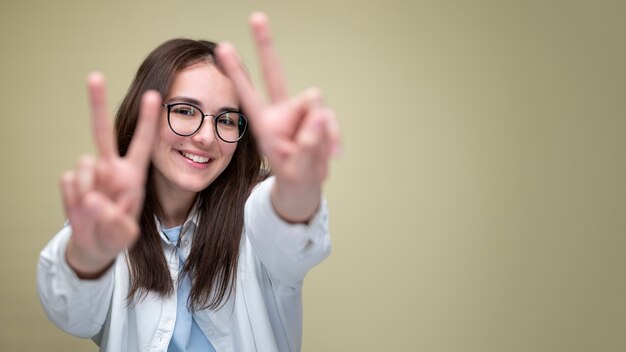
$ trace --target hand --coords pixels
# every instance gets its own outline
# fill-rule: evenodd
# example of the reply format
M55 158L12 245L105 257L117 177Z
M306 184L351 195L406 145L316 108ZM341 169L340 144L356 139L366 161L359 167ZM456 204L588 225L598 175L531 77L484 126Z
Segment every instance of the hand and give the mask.
M117 254L134 244L139 234L138 217L143 206L145 182L150 152L156 136L161 99L157 92L146 92L142 98L139 120L127 154L123 159L119 155L113 134L113 129L106 107L104 76L93 72L88 78L88 89L92 114L93 133L99 156L95 158L91 156L84 156L80 158L74 170L65 172L59 182L66 214L72 227L72 235L66 251L67 262L81 278L97 278L110 266Z
M256 12L249 19L260 58L264 78L270 101L266 104L253 87L248 76L243 69L234 47L227 43L220 44L217 49L218 60L236 87L246 114L249 118L252 131L258 139L260 149L267 158L276 177L276 184L272 192L272 202L275 209L281 217L290 222L306 222L314 213L319 205L322 184L327 175L329 158L339 153L341 141L338 123L333 111L324 105L321 92L313 87L295 97L289 97L280 63L272 42L268 21L264 13Z

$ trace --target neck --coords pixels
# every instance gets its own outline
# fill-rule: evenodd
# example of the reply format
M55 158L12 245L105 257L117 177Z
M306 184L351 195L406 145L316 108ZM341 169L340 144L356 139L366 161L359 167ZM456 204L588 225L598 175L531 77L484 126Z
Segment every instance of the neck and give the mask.
M195 200L196 194L191 194L191 197L184 197L176 198L169 196L163 196L157 193L157 198L160 204L163 218L161 220L164 227L169 228L181 225L184 223Z
M196 199L198 193L194 192L183 192L167 187L162 187L156 186L156 192L157 200L162 211L162 218L160 219L164 227L169 228L181 225L184 223Z

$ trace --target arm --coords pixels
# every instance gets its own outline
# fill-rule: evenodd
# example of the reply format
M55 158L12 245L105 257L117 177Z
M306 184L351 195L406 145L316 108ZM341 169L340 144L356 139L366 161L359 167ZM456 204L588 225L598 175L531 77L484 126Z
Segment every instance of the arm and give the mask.
M250 118L250 126L258 141L260 149L267 158L275 177L261 184L252 194L245 207L246 231L255 251L270 273L291 286L299 287L306 271L326 257L331 249L328 237L327 210L321 194L322 185L326 177L330 158L339 152L341 140L338 124L334 112L325 106L320 90L310 89L295 97L290 97L287 92L286 84L277 55L274 49L266 16L261 13L254 13L249 19L261 61L261 65L270 101L264 102L243 70L234 47L226 43L219 45L216 52L219 62L235 85L246 113Z
M250 20L270 101L264 102L243 70L234 47L227 43L219 45L216 52L220 64L235 85L245 111L250 118L252 131L259 142L260 149L267 158L275 176L257 187L246 203L245 216L246 232L257 254L272 275L292 287L299 287L306 272L329 254L330 242L328 235L327 210L321 194L322 185L326 177L330 158L339 152L341 140L338 124L334 112L325 106L320 90L309 89L294 98L288 95L284 76L272 42L268 20L263 13L254 13Z
M158 92L148 92L143 95L138 123L133 136L133 140L125 157L120 157L114 141L113 130L106 108L104 80L100 74L91 74L88 80L88 88L92 113L92 126L99 157L85 156L79 159L75 169L65 172L59 182L65 212L69 223L50 242L41 253L37 270L37 290L42 304L50 320L68 333L81 337L92 337L100 331L106 318L111 300L114 278L114 265L120 253L133 244L139 235L138 217L143 203L143 193L149 156L157 130L160 102Z
M266 268L272 277L289 286L295 288L300 288L306 272L330 255L331 245L328 229L328 211L325 200L320 197L317 201L319 205L316 211L310 218L307 224L292 224L287 222L277 213L272 205L271 192L276 184L276 179L272 177L258 185L247 200L245 210L245 221L246 235L249 239L255 253Z
M41 252L37 268L37 291L42 305L48 317L53 323L66 332L78 337L89 338L95 335L100 331L105 320L111 302L114 274L111 267L96 280L81 280L67 263L65 256L66 248L72 234L71 226L67 225L53 238Z
M126 156L120 158L113 134L113 129L106 108L104 76L94 73L89 76L88 88L92 113L92 129L99 154L97 158L88 155L80 158L74 170L64 172L60 184L64 208L72 230L65 255L66 261L79 277L86 279L96 279L110 266L118 254L135 243L139 234L138 218L143 205L144 189L150 153L157 131L160 103L160 96L155 92L150 91L143 94L141 103L139 120Z

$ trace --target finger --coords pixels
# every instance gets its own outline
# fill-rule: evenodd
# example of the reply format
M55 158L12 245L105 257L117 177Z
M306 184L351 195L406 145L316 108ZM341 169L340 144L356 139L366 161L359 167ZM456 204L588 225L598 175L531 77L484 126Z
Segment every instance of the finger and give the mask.
M263 152L274 166L282 160L286 155L291 154L296 147L294 144L296 137L302 127L302 123L313 109L319 108L322 104L323 99L320 90L311 87L296 97L290 100L288 104L281 104L267 109L267 115L274 116L282 116L288 118L276 119L267 123L281 123L281 136L272 135L262 136L258 139Z
M330 158L332 149L333 149L331 132L330 123L330 119L329 108L321 107L317 109L318 118L322 120L322 130L320 139L318 142L320 145L318 156L326 160Z
M85 236L92 232L93 223L85 215L81 203L81 198L78 197L77 180L76 172L71 171L66 171L62 176L60 182L63 204L66 216L72 227L73 237L77 238L78 242L84 243L90 239Z
M316 158L321 155L326 155L328 146L328 129L326 125L326 120L321 109L313 109L308 115L297 135L296 140L299 147L300 158L305 164L310 163L312 159Z
M127 155L130 161L144 167L147 166L152 148L157 135L158 127L158 119L161 108L161 96L155 91L149 91L143 94L141 104L140 115L138 123Z
M250 17L250 24L252 32L254 36L261 63L264 78L269 96L272 102L280 102L288 99L289 97L284 76L277 53L274 47L268 20L267 16L261 12L255 12Z
M330 138L331 148L331 152L330 156L337 156L341 154L342 150L342 140L339 123L333 110L326 108L328 134Z
M118 155L116 144L114 143L113 130L112 125L107 110L104 76L100 73L95 72L88 75L88 88L92 117L92 127L95 140L99 154L102 158L109 159Z
M262 109L264 105L261 98L255 90L248 76L245 72L238 57L236 50L232 44L228 43L220 43L216 49L216 55L220 65L227 75L232 81L239 95L243 107L247 116L254 120L257 113Z
M86 192L90 191L93 187L95 182L95 162L94 158L88 155L85 155L80 158L77 164L75 175L76 179L75 178L77 197L82 198Z
M286 124L285 129L290 137L292 137L297 134L301 124L306 117L309 116L311 111L323 105L323 100L321 91L316 88L309 88L293 99L291 100L289 108L294 110L290 115L294 117L282 122Z
M318 88L313 87L307 89L298 96L296 98L296 102L300 107L304 111L312 110L315 108L323 107L324 101L322 93Z
M139 218L139 215L143 207L143 201L144 199L143 190L139 188L130 190L121 194L115 202L119 208L121 212L132 215L136 218Z
M69 219L72 208L73 210L77 203L77 198L75 190L75 175L73 171L65 171L62 175L59 182L60 187L61 191L63 204L66 215Z
M97 236L97 240L101 246L108 250L118 252L127 247L134 242L139 233L139 229L138 225L134 219L120 211L119 207L104 196L96 192L89 192L85 198L85 202L87 210L94 219L99 230Z
M321 183L327 177L328 163L331 156L332 146L332 137L330 133L330 117L328 109L322 107L319 111L319 118L323 121L321 126L322 130L318 141L319 145L318 149L317 149L312 162L313 172L317 181Z
M261 144L263 154L266 156L267 160L272 168L279 168L282 163L288 156L293 155L295 150L297 150L297 145L293 141L285 139L274 138Z
M309 174L310 179L315 183L321 183L326 177L329 152L329 137L328 133L327 120L324 114L324 110L319 108L312 111L298 136L298 143L300 148L298 159L298 168L300 168L300 172L305 172Z

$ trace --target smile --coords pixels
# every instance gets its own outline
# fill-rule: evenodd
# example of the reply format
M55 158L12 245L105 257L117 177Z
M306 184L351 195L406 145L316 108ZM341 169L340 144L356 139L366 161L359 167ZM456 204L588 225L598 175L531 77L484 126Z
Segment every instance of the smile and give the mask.
M181 151L182 152L179 152L182 156L194 162L203 164L208 163L210 159L207 157L205 157Z

